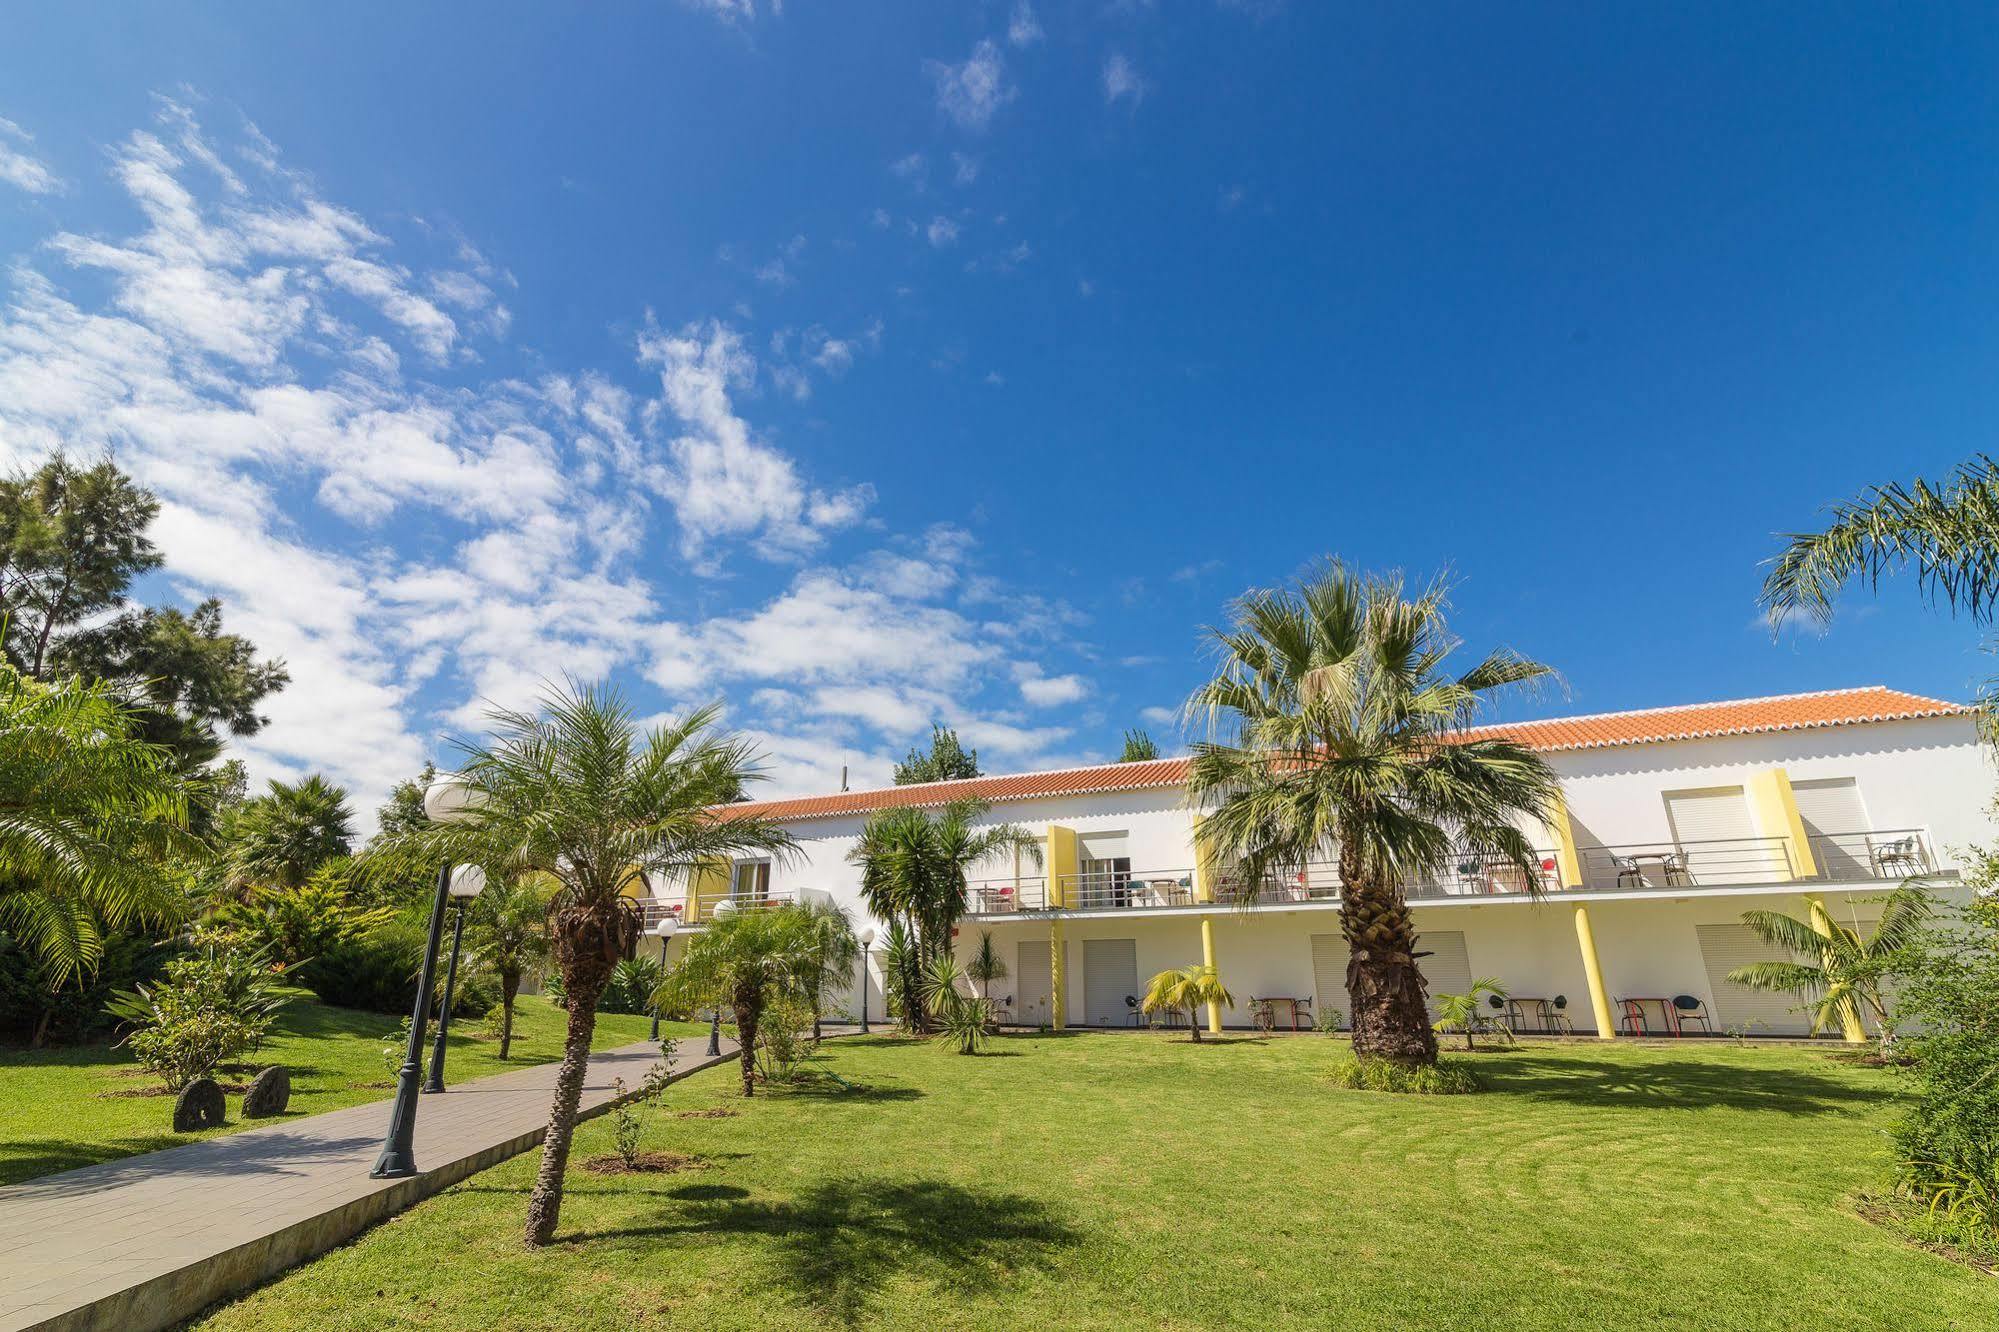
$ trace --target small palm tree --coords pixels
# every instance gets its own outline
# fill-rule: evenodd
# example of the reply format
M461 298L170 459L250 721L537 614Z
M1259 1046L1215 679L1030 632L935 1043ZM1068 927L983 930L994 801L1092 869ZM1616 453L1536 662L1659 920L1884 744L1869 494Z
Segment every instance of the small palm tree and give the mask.
M808 997L813 1019L813 1038L816 1043L822 1038L821 1030L827 991L843 988L850 983L861 950L846 909L826 899L800 905L816 945L818 964L808 979Z
M727 1007L736 1023L743 1096L753 1097L756 1077L755 1049L760 1021L765 1008L786 994L807 1000L823 971L820 931L805 908L796 905L743 911L713 918L689 943L682 960L670 971L655 1002L657 1006Z
M1215 967L1197 963L1181 969L1163 971L1151 977L1141 1007L1144 1012L1184 1013L1188 1018L1193 1041L1198 1044L1202 1039L1199 1010L1212 1002L1225 1007L1234 1005L1234 998L1221 981Z
M1434 1028L1438 1033L1456 1029L1463 1034L1466 1051L1474 1050L1474 1030L1484 1021L1483 1012L1489 1001L1497 1000L1499 1005L1505 1002L1508 992L1495 977L1475 979L1470 990L1463 994L1443 994L1436 996L1439 1016ZM1498 1028L1509 1041L1513 1038L1510 1030L1501 1023Z
M1009 975L1009 970L989 931L981 931L980 942L966 970L967 977L982 989L985 998L990 999L992 986Z
M503 1062L509 1058L514 1023L515 1001L525 975L546 962L550 949L548 918L553 888L538 876L518 875L494 877L474 906L470 923L475 953L491 968L501 983L502 1015L499 1056Z
M300 888L320 866L351 852L352 816L345 790L314 774L295 784L273 780L266 794L245 802L229 823L227 861L230 885L239 892L253 885L290 889Z
M1445 622L1447 585L1440 582L1410 596L1399 576L1366 576L1334 561L1293 589L1251 591L1234 602L1229 628L1209 630L1221 663L1216 678L1194 694L1187 705L1219 738L1195 745L1190 784L1193 798L1208 811L1201 831L1224 873L1253 885L1274 872L1337 859L1355 1054L1407 1064L1434 1064L1438 1050L1426 1009L1415 927L1402 884L1442 873L1462 857L1490 858L1518 866L1526 884L1539 885L1539 857L1518 823L1551 818L1560 797L1557 779L1540 756L1512 739L1469 732L1496 696L1550 677L1550 668L1505 650L1494 651L1461 675L1443 669L1457 645Z
M106 689L73 679L46 685L0 664L0 927L16 938L54 988L94 969L102 955L104 929L173 919L184 906L160 864L168 854L194 849L187 836L188 792L168 750L141 741L129 717Z
M1812 1035L1845 1028L1848 1019L1873 1021L1884 1045L1891 1041L1890 1008L1882 980L1934 913L1933 900L1919 884L1908 882L1884 897L1882 919L1867 936L1821 912L1818 924L1764 909L1744 912L1741 921L1766 942L1810 961L1765 961L1730 971L1729 981L1755 989L1798 995L1810 1005Z
M558 1223L566 1167L601 994L613 969L636 938L639 917L623 890L634 872L689 873L698 865L739 853L786 856L795 844L782 828L758 817L725 812L757 774L753 750L717 729L718 707L701 708L676 721L641 730L631 707L614 689L572 683L546 693L535 712L496 709L489 714L494 738L485 745L466 745L460 778L470 790L466 816L459 821L420 824L382 839L362 858L370 873L394 883L451 863L480 863L493 877L538 874L556 885L550 906L551 943L568 1014L565 1041L541 1162L528 1208L526 1238L531 1247L548 1243Z

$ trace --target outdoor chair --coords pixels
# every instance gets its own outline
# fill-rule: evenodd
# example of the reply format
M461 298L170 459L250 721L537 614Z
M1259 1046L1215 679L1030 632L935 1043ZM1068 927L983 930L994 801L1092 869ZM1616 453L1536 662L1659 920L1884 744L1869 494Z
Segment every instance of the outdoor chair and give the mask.
M1131 995L1126 995L1125 1000L1128 1011L1128 1025L1134 1028L1144 1026L1146 1016L1140 1008L1138 997Z
M1713 1025L1704 1001L1693 995L1682 994L1674 996L1672 1002L1675 1026L1684 1034L1688 1022L1699 1022L1706 1033L1713 1034Z
M1543 1027L1551 1034L1574 1034L1573 1022L1568 1018L1565 1012L1568 1002L1565 995L1558 994L1551 1000L1543 1000L1540 1005Z
M1621 888L1628 886L1644 887L1644 868L1634 859L1613 853L1611 857L1616 872L1617 886Z
M1619 1021L1619 1032L1635 1036L1650 1036L1649 1023L1645 1014L1642 1000L1622 998L1617 1001L1624 1013Z
M1870 841L1870 859L1876 877L1890 877L1922 872L1923 868L1920 839L1913 834L1876 844Z
M1666 886L1688 886L1694 882L1685 852L1676 852L1663 856L1661 863L1663 875Z

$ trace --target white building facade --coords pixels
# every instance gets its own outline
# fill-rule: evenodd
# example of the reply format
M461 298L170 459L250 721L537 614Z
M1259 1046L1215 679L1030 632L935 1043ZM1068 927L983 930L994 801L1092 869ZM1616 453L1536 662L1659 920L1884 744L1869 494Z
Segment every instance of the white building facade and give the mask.
M1540 850L1532 883L1517 867L1462 860L1432 879L1407 884L1430 994L1464 993L1478 977L1496 978L1512 1001L1494 1014L1518 1030L1649 1036L1714 1032L1802 1036L1810 1024L1793 997L1749 990L1725 979L1741 964L1779 956L1740 920L1752 908L1869 927L1884 893L1913 874L1935 875L1948 895L1964 849L1991 837L1995 770L1967 708L1881 687L1513 724L1502 729L1540 752L1560 778L1565 808L1549 826L1525 829ZM1153 973L1211 959L1238 1003L1213 1015L1220 1026L1250 1026L1260 1015L1284 1029L1348 1014L1337 864L1310 864L1250 885L1202 865L1184 758L760 802L747 808L785 823L800 849L789 861L746 860L648 884L647 917L671 914L692 930L718 913L822 896L848 909L860 929L872 927L850 855L870 814L898 804L937 807L968 795L987 802L986 821L1016 824L1035 836L1043 856L979 867L956 944L964 961L988 933L1009 974L989 987L1006 1020L1021 1025L1121 1028L1143 1023L1135 1004ZM871 1013L883 1014L878 952L864 982ZM858 978L847 1010L859 1011L863 983Z

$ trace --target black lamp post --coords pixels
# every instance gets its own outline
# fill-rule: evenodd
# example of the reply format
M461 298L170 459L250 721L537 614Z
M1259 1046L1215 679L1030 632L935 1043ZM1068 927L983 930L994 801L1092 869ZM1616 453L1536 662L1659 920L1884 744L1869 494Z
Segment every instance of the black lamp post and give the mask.
M862 947L862 965L860 971L860 994L861 1000L860 1019L860 1030L862 1034L868 1034L870 1029L868 1015L869 952L875 937L875 932L871 927L863 930L860 936Z
M677 921L671 914L663 916L651 932L660 940L660 962L662 974L666 969L668 945L677 930ZM652 1005L653 1010L650 1037L654 1041L659 1040L660 1015L656 997Z
M414 1157L413 1144L425 1030L446 905L461 881L474 897L483 888L484 872L475 865L440 866L423 962L420 972L405 1060L398 1074L397 1091L385 1143L370 1176L377 1178L403 1177L419 1173ZM426 816L440 822L462 818L476 804L478 796L460 779L452 778L434 783L424 794Z
M465 921L471 907L484 886L483 872L476 875L454 876L450 891L455 920L451 955L427 1080L422 1090L427 1093L441 1093L446 1089L443 1078L448 1027L455 996L455 979L461 950Z

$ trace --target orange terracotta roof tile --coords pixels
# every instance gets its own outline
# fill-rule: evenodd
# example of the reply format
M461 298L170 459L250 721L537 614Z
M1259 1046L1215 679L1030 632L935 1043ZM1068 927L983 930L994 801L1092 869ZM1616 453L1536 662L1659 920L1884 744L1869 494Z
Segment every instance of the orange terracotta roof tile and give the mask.
M1466 738L1511 737L1540 752L1557 752L1967 714L1972 708L1874 685L1860 688L1502 724L1468 730ZM968 797L990 802L1178 787L1187 783L1189 760L1183 757L1043 772L988 776L962 780L740 803L719 812L734 818L753 814L786 821L857 814L904 806L936 807Z

